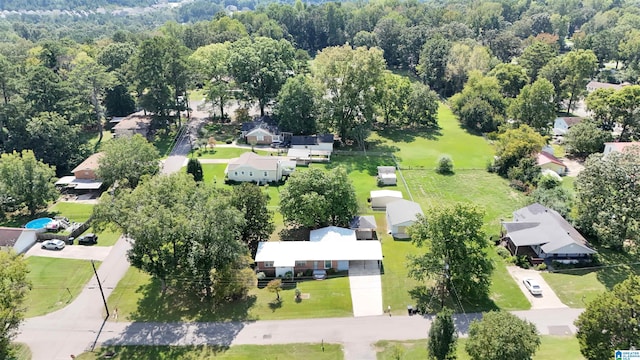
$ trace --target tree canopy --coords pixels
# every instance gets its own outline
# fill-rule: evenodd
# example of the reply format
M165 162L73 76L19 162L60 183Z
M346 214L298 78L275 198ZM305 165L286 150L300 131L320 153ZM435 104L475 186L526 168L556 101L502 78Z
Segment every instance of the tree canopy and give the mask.
M155 175L159 170L159 154L156 148L139 134L129 137L122 137L116 138L104 144L103 149L104 154L98 161L99 166L97 172L98 177L107 185L111 185L117 182L119 186L123 186L136 187L144 175Z
M26 309L25 304L29 290L31 289L31 283L28 278L29 269L23 257L12 252L2 250L0 254L0 289L0 358L7 359L11 359L12 355L11 342L18 333L20 325L24 318Z
M539 347L541 342L535 325L528 321L523 320L508 312L502 311L494 311L484 314L481 320L474 320L469 327L469 338L465 346L465 350L473 359L482 360L503 360L520 359L527 360L531 359Z
M28 149L20 153L14 152L0 155L0 190L2 190L2 195L0 195L0 215L7 211L19 210L26 207L32 215L41 209L47 206L49 202L57 199L58 193L54 186L55 178L55 172L53 168L37 160L33 152Z

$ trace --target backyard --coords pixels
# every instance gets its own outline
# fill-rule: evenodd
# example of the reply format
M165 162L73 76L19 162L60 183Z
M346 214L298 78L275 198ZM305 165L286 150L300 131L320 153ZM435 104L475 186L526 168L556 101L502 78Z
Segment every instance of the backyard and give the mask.
M93 211L94 205L74 202L58 202L49 208L49 213L54 216L63 216L67 218L72 222L84 222L89 219ZM120 236L120 232L108 228L101 232L96 232L92 226L83 233L97 233L99 240L96 246L112 246L116 243Z
M27 311L26 316L31 317L42 315L63 308L76 298L93 274L93 270L90 261L82 260L63 259L46 257L37 257L33 256L26 259L29 270L28 277L32 283L32 289L29 294L26 304ZM96 268L100 263L96 261Z
M579 350L579 345L576 337L546 336L541 336L541 346L533 357L533 360L568 359L575 360L580 360L584 359ZM378 352L377 357L378 360L393 360L397 359L410 360L427 359L427 340L419 340L417 341L405 341L401 342L395 341L381 341L375 344ZM464 349L466 338L460 338L457 343L456 354L458 360L470 360L471 358Z
M212 304L180 289L170 290L162 297L160 284L148 275L132 267L127 272L108 299L109 308L118 308L119 318L134 321L231 321L306 318L337 317L352 317L352 305L348 277L336 277L321 281L308 280L297 282L297 286L303 295L308 293L308 298L295 302L295 285L285 285L280 294L281 301L276 301L276 295L265 288L254 287L250 290L247 298L219 305Z
M229 347L213 346L112 346L99 348L94 352L88 352L76 357L77 360L95 360L105 358L103 354L116 353L111 359L118 360L127 360L131 359L142 360L170 360L177 359L204 360L213 358L223 360L260 359L297 360L297 359L340 360L344 358L341 344L297 344L275 345L241 345Z

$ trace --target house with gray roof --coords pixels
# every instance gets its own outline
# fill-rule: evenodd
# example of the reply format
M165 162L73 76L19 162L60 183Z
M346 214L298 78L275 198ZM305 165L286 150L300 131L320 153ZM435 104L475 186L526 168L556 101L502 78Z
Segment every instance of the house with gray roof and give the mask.
M349 224L349 228L356 231L356 236L358 240L372 240L377 239L376 233L377 229L377 223L374 216L368 215L363 216L355 216Z
M12 249L16 254L23 254L28 250L36 243L37 239L35 230L22 228L18 228L0 227L0 250L8 250Z
M502 223L506 233L504 238L511 253L516 256L526 255L531 258L548 259L568 263L573 263L583 260L588 260L596 251L590 248L585 238L568 222L557 212L540 204L536 203L513 212L513 221Z
M386 205L386 219L388 232L395 238L409 238L407 229L418 220L418 215L424 215L420 205L409 200L399 199Z
M225 176L227 180L239 182L252 182L260 184L275 182L282 180L284 176L290 175L295 169L297 163L288 159L275 156L264 156L258 155L252 152L246 152L239 157L230 160L225 170Z

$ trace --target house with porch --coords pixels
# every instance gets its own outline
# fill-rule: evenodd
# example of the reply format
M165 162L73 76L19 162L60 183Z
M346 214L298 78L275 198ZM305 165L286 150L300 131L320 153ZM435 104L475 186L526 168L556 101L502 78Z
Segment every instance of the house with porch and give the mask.
M250 152L246 152L239 157L230 160L225 170L225 176L227 180L241 182L254 182L259 184L263 184L280 181L286 176L290 175L296 169L296 162L288 159L275 156L263 156Z
M383 259L380 241L361 241L357 239L355 230L331 226L311 231L309 241L272 241L259 243L255 259L257 271L263 272L269 276L283 277L290 272L294 277L306 270L331 269L338 271L348 271L351 261L377 261L378 267Z
M73 176L62 176L55 184L56 186L77 192L87 192L100 190L103 184L101 180L98 178L97 173L100 159L104 156L104 153L98 152L90 156L72 170Z
M547 259L567 263L573 263L590 260L591 255L597 253L589 245L584 237L567 221L557 212L537 203L528 206L515 211L511 222L503 222L504 233L503 238L508 248L514 256L527 256L532 263L541 263Z
M270 116L264 116L254 121L243 123L241 128L242 136L245 140L247 144L265 145L269 145L275 142L282 142L283 138L275 121Z

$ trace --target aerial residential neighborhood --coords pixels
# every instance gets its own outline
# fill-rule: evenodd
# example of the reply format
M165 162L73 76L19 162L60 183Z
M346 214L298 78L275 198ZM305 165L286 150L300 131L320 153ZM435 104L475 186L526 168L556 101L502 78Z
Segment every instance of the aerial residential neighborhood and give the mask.
M610 2L412 1L116 0L32 1L5 0L0 6L0 290L0 360L178 359L467 359L482 360L531 359L633 359L640 340L637 312L640 303L637 244L640 239L640 3L636 0Z

